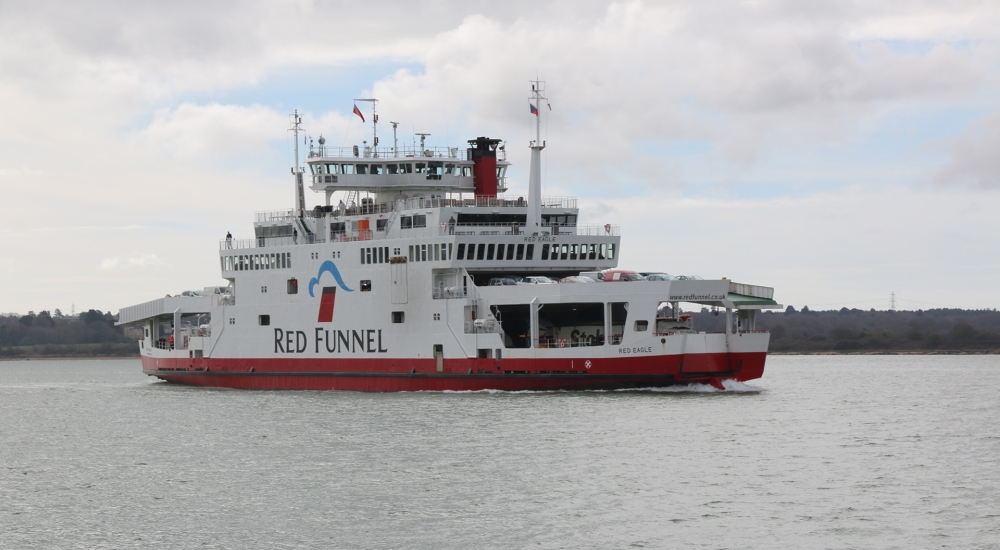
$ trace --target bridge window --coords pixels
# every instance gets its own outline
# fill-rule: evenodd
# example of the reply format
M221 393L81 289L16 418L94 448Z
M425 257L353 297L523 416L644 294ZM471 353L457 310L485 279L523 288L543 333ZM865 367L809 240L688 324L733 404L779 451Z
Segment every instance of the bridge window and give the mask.
M444 165L444 174L447 175L456 175L456 171L457 167L456 164L450 163Z
M413 221L412 217L408 216L400 216L400 225L401 229L409 229L413 227Z
M420 162L422 163L415 163L415 173L422 174L426 174L427 172L427 165L428 164Z
M549 256L549 252L550 246L549 244L544 244L542 245L541 254L541 260L547 260Z
M364 175L368 174L368 165L364 164L357 164L356 167L356 173L359 175Z
M512 260L514 255L514 250L515 248L513 244L509 244L507 247L507 252L506 259L508 260Z
M355 174L355 165L351 164L343 164L342 166L343 174L347 175L354 174Z
M322 172L322 165L316 164L312 164L311 163L310 168L313 174L321 174Z
M386 167L386 173L389 174L397 174L398 172L398 165L396 164L387 164Z
M384 174L384 165L378 164L372 164L370 168L370 174L376 175L380 175Z
M534 244L529 244L527 245L526 254L526 260L533 260Z
M483 260L485 255L485 244L481 243L478 245L477 254L477 260Z
M503 260L505 245L501 243L497 245L496 259L499 260Z
M472 167L470 166L463 166L462 169L462 176L465 177L472 177Z
M419 228L426 227L426 215L415 215L412 217L413 223L413 228Z
M487 251L487 255L486 259L489 260L493 260L494 258L495 247L496 245L492 243L488 245Z
M439 161L432 161L428 163L428 174L432 175L436 175L440 176L443 172L443 163Z
M400 164L399 165L399 173L403 174L404 173L408 174L413 173L413 165L409 163L402 163Z
M326 164L325 167L325 173L330 174L338 174L340 173L339 168L340 165L336 164Z
M460 243L458 246L457 250L456 259L460 260L464 259L465 249L466 246L465 243Z
M517 245L516 254L516 260L522 260L524 256L524 244L519 244Z

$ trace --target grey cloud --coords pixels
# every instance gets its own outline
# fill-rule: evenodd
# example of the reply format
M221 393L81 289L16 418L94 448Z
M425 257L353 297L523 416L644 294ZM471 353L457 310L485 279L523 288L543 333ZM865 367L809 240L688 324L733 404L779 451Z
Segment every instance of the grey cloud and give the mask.
M983 189L1000 189L1000 110L986 118L974 123L964 130L952 146L952 159L937 171L933 180L940 184L948 184L969 185Z

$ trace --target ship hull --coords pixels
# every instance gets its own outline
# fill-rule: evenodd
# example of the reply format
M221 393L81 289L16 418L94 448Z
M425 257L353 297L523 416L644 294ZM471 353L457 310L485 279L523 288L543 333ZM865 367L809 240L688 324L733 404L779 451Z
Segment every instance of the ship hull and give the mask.
M171 382L189 385L243 389L274 390L333 390L378 392L401 391L446 391L601 390L662 387L692 384L710 384L721 389L723 380L747 381L762 377L766 356L765 352L748 352L626 358L586 361L579 359L446 359L439 373L434 359L398 359L376 360L158 358L142 356L143 369L146 374Z

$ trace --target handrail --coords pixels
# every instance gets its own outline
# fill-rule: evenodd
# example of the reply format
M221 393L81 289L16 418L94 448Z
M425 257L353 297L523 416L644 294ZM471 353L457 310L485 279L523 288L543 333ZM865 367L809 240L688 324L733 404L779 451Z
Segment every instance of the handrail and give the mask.
M522 197L513 200L499 195L495 198L491 197L460 198L451 197L415 198L403 199L390 203L348 204L343 211L336 207L330 208L329 214L334 217L389 213L393 211L414 210L445 207L461 208L472 207L507 208L525 208L528 202ZM255 222L287 221L298 217L297 210L255 211ZM541 209L577 209L577 197L541 197ZM328 212L321 207L303 211L303 217L316 218L324 218Z
M605 340L603 336L584 336L575 338L539 338L533 339L536 348L565 348L603 346Z

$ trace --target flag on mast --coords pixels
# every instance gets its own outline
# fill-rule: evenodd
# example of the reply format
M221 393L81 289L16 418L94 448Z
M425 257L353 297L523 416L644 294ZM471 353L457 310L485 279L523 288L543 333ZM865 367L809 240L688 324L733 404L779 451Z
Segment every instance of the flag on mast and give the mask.
M365 122L365 119L362 113L355 104L353 109L353 113L357 115L361 118L362 122Z
M529 103L530 109L531 114L538 116L538 110L534 105Z

